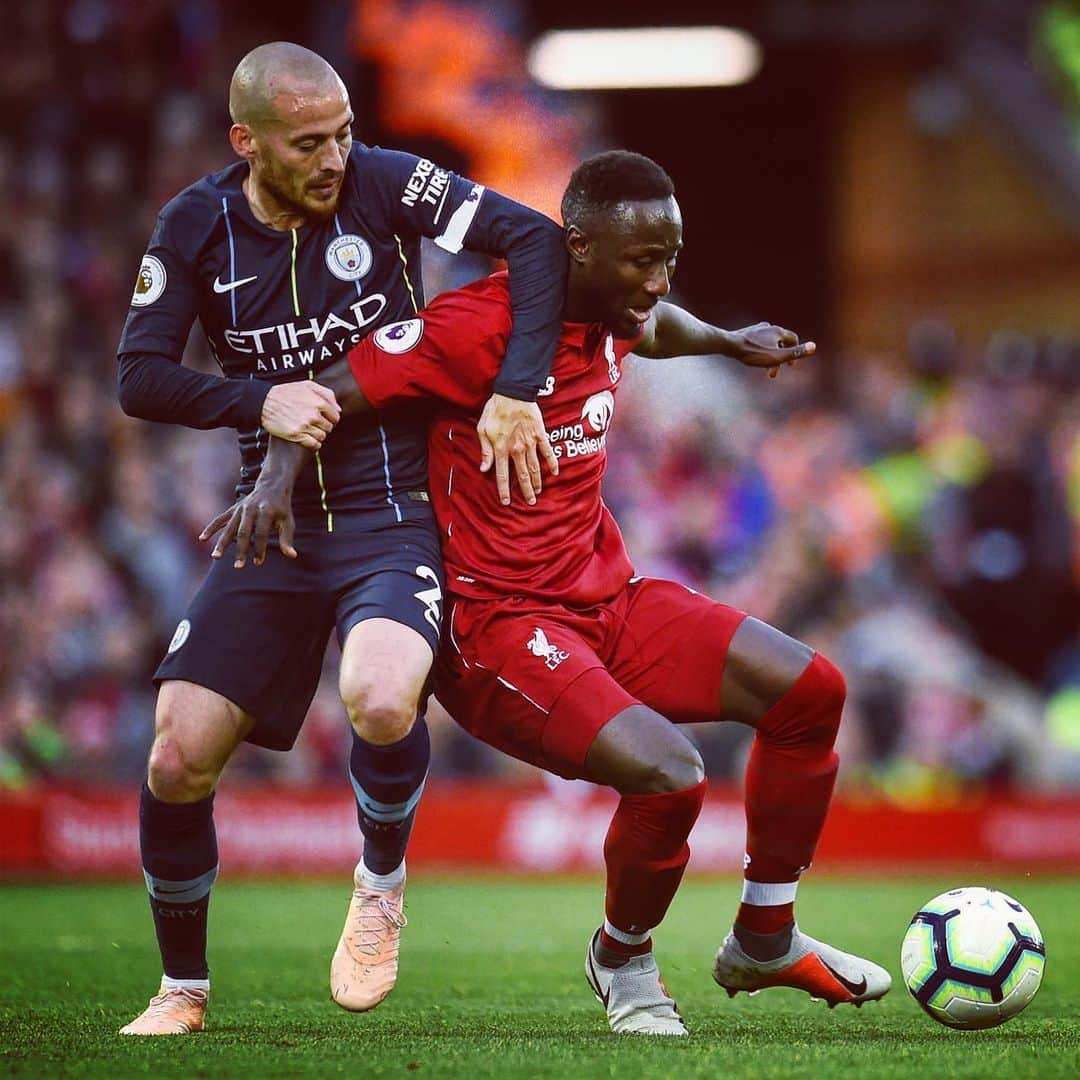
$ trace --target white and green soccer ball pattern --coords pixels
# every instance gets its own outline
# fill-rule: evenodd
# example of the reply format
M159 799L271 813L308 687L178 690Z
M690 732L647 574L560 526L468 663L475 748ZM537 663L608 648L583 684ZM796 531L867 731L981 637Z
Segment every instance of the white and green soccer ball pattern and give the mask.
M912 920L902 943L901 964L906 985L921 1007L934 1019L953 1028L974 1029L995 1027L1017 1015L1031 1002L1042 980L1045 963L1045 946L1041 932L1029 912L1012 897L991 888L966 886L943 893L922 906Z

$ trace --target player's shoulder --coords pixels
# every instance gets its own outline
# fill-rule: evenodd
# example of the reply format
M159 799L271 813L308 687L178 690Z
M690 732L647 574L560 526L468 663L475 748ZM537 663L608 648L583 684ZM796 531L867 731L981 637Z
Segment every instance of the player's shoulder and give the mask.
M217 215L223 210L222 200L242 195L242 182L246 166L244 162L236 162L217 172L205 176L186 187L166 203L161 210L162 217L171 220L196 220Z
M509 334L512 323L512 313L508 271L501 270L463 286L442 293L429 304L425 311L453 315L463 321L467 320L475 331L489 337Z
M418 168L434 168L433 164L411 153L355 142L350 151L350 165L354 174L354 182L359 188L374 189L395 193L403 192L407 183Z
M354 143L348 154L353 187L368 199L374 195L392 200L415 201L417 191L422 189L434 172L447 173L442 166L404 150L391 150L381 146L369 146L365 143Z
M463 372L482 376L486 369L485 357L496 367L504 354L512 326L512 317L505 271L441 293L413 318L378 330L373 336L375 346L385 352L398 353L410 351L423 341L429 350L443 357L447 366L459 366Z
M197 250L203 239L210 234L230 199L243 196L242 181L246 164L237 162L220 171L203 177L182 190L164 205L159 214L159 227L165 240L173 242L180 249Z

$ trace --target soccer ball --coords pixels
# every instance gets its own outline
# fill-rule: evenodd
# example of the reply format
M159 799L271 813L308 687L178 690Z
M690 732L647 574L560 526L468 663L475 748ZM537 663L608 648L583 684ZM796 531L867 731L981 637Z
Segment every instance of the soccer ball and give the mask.
M952 1028L975 1029L994 1027L1019 1014L1035 996L1044 974L1045 946L1037 924L1025 907L1004 893L985 887L964 887L941 894L922 906L913 918L902 942L901 965L906 985L920 1006L934 1019Z

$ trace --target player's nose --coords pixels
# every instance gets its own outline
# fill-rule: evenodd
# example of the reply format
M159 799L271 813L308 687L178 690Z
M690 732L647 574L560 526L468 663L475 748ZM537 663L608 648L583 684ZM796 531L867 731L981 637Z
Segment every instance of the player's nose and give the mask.
M659 270L650 275L645 284L646 291L652 296L658 298L666 296L670 291L670 279L666 265L659 268Z
M319 164L320 172L328 176L338 177L344 170L346 157L346 153L342 147L332 140L320 157Z

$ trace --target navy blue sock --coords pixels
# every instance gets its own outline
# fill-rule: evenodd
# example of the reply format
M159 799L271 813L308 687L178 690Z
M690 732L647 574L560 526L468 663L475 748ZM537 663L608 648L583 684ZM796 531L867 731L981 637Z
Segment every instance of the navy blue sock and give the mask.
M158 800L144 782L140 800L140 842L142 861L164 972L168 976L179 979L205 979L209 977L206 953L209 894L218 872L218 852L213 817L213 795L196 803L170 804Z
M389 874L399 866L404 858L417 806L422 792L430 758L430 741L425 719L421 714L407 736L395 743L381 746L363 741L354 731L349 773L357 799L358 821L364 840L363 863L375 874Z

